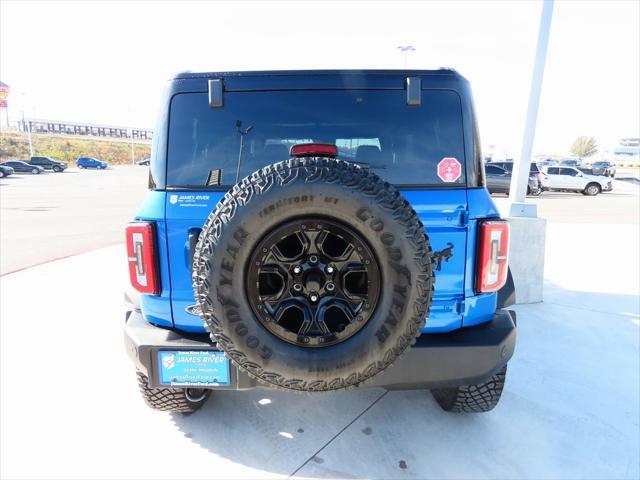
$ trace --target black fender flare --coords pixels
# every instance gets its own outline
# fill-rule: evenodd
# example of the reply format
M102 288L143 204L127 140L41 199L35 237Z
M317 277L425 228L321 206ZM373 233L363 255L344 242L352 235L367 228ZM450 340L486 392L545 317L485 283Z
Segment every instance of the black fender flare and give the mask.
M508 307L516 303L516 298L515 287L512 276L510 268L508 270L506 284L498 291L497 300L497 308L499 309Z

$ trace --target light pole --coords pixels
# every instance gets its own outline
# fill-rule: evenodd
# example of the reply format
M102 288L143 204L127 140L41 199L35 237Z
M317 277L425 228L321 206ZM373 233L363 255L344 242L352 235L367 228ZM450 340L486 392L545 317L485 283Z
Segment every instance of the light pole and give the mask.
M130 128L129 131L131 142L130 141L131 147L131 157L132 165L136 164L135 163L134 147L133 132L133 128Z
M30 121L28 124L25 120L24 110L21 110L22 122L24 128L26 129L28 137L30 157L33 157L33 148L31 132Z
M407 46L400 46L396 47L402 52L403 52L403 68L407 68L407 62L408 52L415 51L415 47L409 45Z
M536 205L525 203L525 199L531 162L531 155L535 132L548 45L554 3L553 0L543 0L536 51L527 112L520 156L514 163L509 198L511 204L510 209L510 217L537 217Z
M29 96L27 92L23 91L20 92L21 102L21 107L20 109L23 127L26 131L28 137L30 157L33 157L33 147L31 129L31 125L25 121L25 117L24 110L26 101L24 100ZM35 106L33 102L28 102L31 103L33 117L35 117Z

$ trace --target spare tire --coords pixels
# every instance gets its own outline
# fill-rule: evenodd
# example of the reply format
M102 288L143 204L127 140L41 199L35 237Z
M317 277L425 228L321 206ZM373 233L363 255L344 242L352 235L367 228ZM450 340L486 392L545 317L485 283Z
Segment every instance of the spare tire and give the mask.
M300 391L331 391L357 385L383 371L414 343L425 323L433 292L432 252L423 226L416 213L396 189L369 171L351 163L327 158L306 158L283 161L254 172L232 188L218 204L205 223L194 254L193 281L196 301L213 340L241 370L269 386Z

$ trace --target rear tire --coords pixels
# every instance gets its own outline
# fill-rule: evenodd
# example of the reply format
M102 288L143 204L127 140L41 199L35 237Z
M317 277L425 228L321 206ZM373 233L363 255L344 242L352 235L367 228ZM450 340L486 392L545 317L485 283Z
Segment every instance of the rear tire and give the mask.
M485 382L480 384L457 387L458 388L438 389L432 390L432 395L441 408L445 411L459 413L463 412L472 413L479 413L491 411L498 403L502 394L506 378L507 365Z
M0 178L3 178L5 176L3 171L0 170Z
M142 396L146 404L155 410L172 412L190 414L201 408L207 400L210 394L210 390L202 389L162 388L151 388L147 376L138 371L137 374L138 385Z

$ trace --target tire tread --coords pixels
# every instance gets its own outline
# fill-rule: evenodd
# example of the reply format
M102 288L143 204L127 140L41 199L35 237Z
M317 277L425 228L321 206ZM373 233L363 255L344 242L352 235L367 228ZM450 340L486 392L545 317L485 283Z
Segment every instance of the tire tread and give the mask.
M480 384L463 386L449 389L437 389L432 391L433 396L439 405L446 411L460 413L464 412L471 413L478 413L491 411L498 404L505 385L507 366L505 366L485 382Z
M149 380L147 376L138 371L137 378L139 389L146 404L153 409L163 411L181 413L192 413L201 408L208 398L205 398L198 402L192 402L186 398L184 389L174 388L153 388L149 386Z
M234 364L251 377L271 387L290 391L309 392L327 391L354 388L386 369L414 344L424 325L433 296L435 279L434 275L432 250L423 225L417 214L395 188L376 175L352 163L321 157L299 159L293 158L267 166L246 177L228 191L205 222L194 255L192 279L196 301L202 312L202 317L213 341L224 351ZM223 331L212 309L211 290L207 277L214 267L211 263L212 253L226 223L233 217L240 206L265 193L275 186L285 186L301 177L307 183L319 182L336 183L370 198L392 214L399 224L405 228L406 236L414 245L416 253L413 260L419 272L416 281L419 294L411 310L411 318L406 323L405 330L395 338L381 359L343 377L325 380L306 381L301 379L287 378L275 372L271 372L248 360Z

